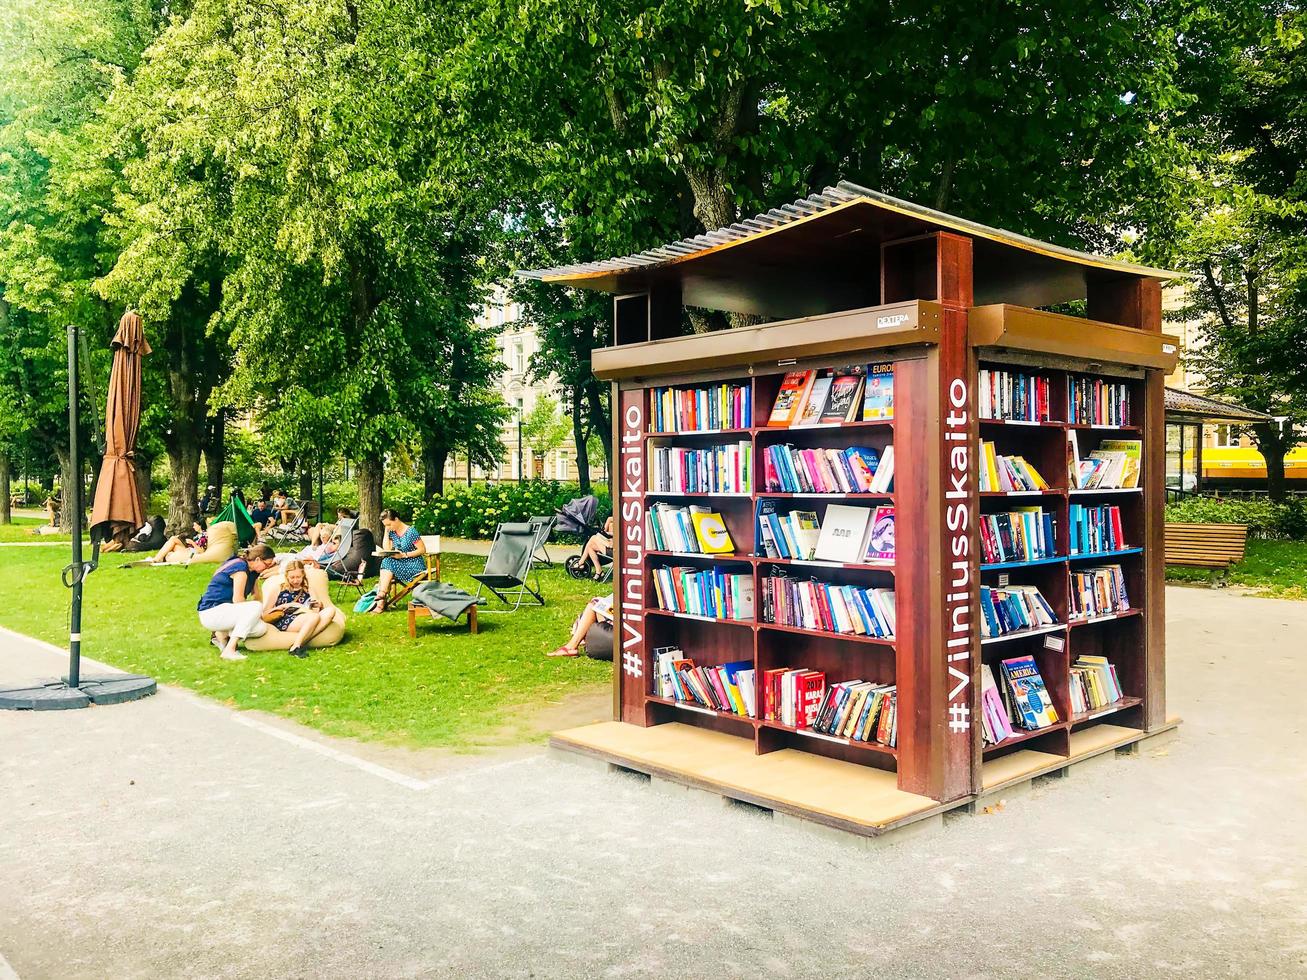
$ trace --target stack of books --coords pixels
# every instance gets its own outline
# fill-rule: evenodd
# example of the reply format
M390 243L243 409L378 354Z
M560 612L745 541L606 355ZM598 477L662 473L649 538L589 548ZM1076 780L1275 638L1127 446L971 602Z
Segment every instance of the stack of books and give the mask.
M864 420L893 419L893 371L892 364L851 365L833 369L794 371L785 375L769 416L768 425L774 427L800 427L816 425L831 425Z
M709 554L734 554L735 546L722 517L709 507L699 506L680 507L664 502L655 502L649 508L647 514L649 537L654 550Z
M1014 731L1005 701L995 681L990 663L983 663L982 668L982 693L981 697L982 719L982 732L984 744L997 744L1012 736Z
M767 447L764 451L764 469L765 487L768 492L803 493L890 493L893 480L893 446L887 446L882 455L872 448L852 447L843 450L831 448L800 449L790 444Z
M1073 713L1082 713L1106 707L1122 699L1123 691L1120 685L1115 666L1102 656L1080 656L1072 666L1070 674L1070 700Z
M1014 585L1001 588L995 588L981 585L980 600L982 613L981 634L983 638L999 637L1022 630L1054 625L1058 623L1054 610L1036 587L1027 585Z
M1071 555L1089 555L1120 550L1126 547L1121 521L1120 506L1085 506L1071 504L1068 511L1069 529L1069 546Z
M780 575L771 575L760 579L763 622L815 631L874 637L884 639L893 638L895 630L895 592L888 588L868 588L828 583L815 580L799 580Z
M655 387L650 389L650 417L653 423L652 432L670 433L749 428L752 424L752 393L749 384L720 384L685 388Z
M762 699L763 719L795 728L810 728L817 715L825 694L825 673L804 668L778 668L763 671Z
M757 718L757 706L754 696L754 669L751 661L742 661L715 666L696 667L693 660L687 658L678 646L654 648L655 694L660 697L751 718Z
M1000 661L1000 669L1004 680L1009 716L1014 719L1017 726L1030 731L1042 729L1058 723L1059 718L1033 656L1027 656Z
M819 520L816 512L800 510L779 513L777 500L761 500L756 507L758 552L762 557L804 561L813 560L846 564L860 564L893 561L895 556L895 524L894 509L891 505L872 508L831 504L826 509L824 519Z
M1107 565L1072 569L1068 600L1069 606L1068 617L1073 620L1083 619L1125 611L1131 609L1124 576L1120 565Z
M1031 422L1045 422L1050 420L1049 394L1051 382L1045 377L1004 370L981 368L978 373L977 397L979 418Z
M860 680L838 682L827 688L811 727L814 732L861 742L874 742L893 747L897 742L896 685L882 685Z
M1075 424L1107 426L1127 426L1131 424L1130 389L1128 384L1108 382L1098 378L1067 377L1067 386L1069 413L1068 421Z
M681 566L653 568L652 577L659 609L674 612L726 620L751 620L754 615L753 577L751 573L733 573L719 567L705 569Z
M650 453L651 489L656 492L683 493L726 493L747 494L752 491L752 447L749 441L703 448L689 448L653 445Z
M982 440L979 473L979 488L982 492L991 491L1031 491L1046 490L1050 487L1035 468L1022 457L997 454L994 443Z
M1073 489L1131 489L1139 486L1142 440L1102 440L1098 448L1085 457L1081 458L1077 432L1073 430L1067 432L1068 442L1068 465L1070 485Z
M1037 560L1055 557L1055 522L1052 514L1041 507L1020 507L1006 513L982 514L978 523L984 563L991 564Z

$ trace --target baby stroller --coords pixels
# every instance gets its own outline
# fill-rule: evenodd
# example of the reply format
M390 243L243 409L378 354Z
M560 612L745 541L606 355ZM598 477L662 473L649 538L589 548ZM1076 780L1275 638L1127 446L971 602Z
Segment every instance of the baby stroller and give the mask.
M556 511L557 519L555 529L579 535L583 540L587 540L595 534L601 534L611 539L595 521L598 501L592 494L572 500ZM591 579L588 561L580 555L568 556L564 563L565 571L574 579ZM600 565L604 568L605 578L611 576L612 554L600 556Z

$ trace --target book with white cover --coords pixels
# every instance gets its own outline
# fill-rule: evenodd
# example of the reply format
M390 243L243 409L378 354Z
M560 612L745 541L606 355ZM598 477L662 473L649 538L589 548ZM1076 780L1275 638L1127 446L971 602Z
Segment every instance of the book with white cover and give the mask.
M845 563L859 563L862 559L868 524L872 513L870 508L832 504L827 507L821 526L814 557L818 560Z

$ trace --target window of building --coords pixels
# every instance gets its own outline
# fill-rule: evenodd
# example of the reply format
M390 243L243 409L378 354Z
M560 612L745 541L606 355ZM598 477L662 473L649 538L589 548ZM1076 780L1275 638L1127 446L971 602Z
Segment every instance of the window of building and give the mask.
M555 456L555 479L561 481L567 480L569 476L569 460L568 451L564 449L557 449Z
M1238 448L1242 446L1241 431L1239 426L1226 424L1217 424L1215 428L1215 438L1214 445L1219 448Z
M523 341L519 340L515 342L513 349L513 359L512 366L515 373L522 374L526 372L526 359Z

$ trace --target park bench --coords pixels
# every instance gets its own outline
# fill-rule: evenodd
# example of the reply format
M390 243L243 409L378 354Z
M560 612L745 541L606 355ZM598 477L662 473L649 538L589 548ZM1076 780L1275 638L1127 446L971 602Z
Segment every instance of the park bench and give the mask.
M1226 582L1231 565L1244 559L1248 526L1238 524L1179 523L1166 522L1165 527L1165 564L1210 569L1213 588Z

